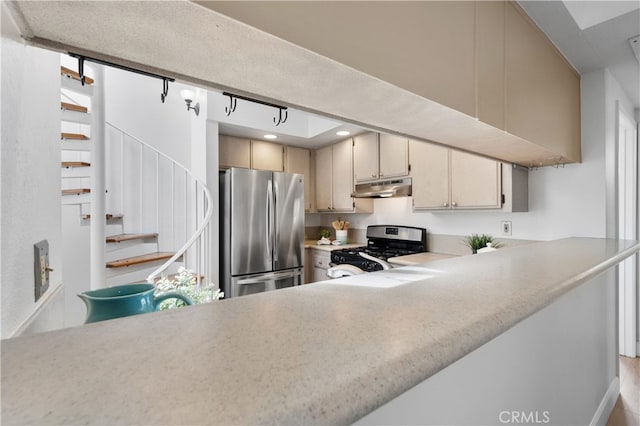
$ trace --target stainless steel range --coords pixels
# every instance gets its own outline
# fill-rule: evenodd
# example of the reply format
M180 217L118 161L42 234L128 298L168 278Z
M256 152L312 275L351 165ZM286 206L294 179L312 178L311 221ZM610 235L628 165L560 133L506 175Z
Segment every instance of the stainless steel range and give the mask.
M372 225L367 227L367 246L331 251L331 264L336 265L350 265L365 272L370 272L387 269L391 266L385 261L393 257L425 252L427 248L427 230L423 228L401 226L379 225ZM353 267L349 269L356 271Z

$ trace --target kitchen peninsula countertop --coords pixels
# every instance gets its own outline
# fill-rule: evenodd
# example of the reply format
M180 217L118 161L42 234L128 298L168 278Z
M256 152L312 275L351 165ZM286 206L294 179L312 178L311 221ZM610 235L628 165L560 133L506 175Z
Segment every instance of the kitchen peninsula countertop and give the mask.
M491 340L576 287L640 249L639 242L600 239L572 238L498 250L481 256L466 256L363 275L359 285L354 285L350 277L179 309L91 324L85 326L2 341L2 423L10 424L347 424L353 422ZM373 285L378 277L392 277L397 284L384 288Z
M450 258L459 257L455 255L450 255L441 253L425 252L415 254L393 257L387 260L390 264L405 266L417 265L421 264Z

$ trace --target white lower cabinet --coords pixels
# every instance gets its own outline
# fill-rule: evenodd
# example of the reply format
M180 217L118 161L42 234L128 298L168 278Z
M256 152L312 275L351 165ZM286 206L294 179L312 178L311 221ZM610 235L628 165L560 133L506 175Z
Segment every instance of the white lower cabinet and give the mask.
M313 249L309 249L311 250L311 262L312 272L310 275L311 282L315 282L322 281L329 279L327 275L327 271L330 266L330 251L326 251Z

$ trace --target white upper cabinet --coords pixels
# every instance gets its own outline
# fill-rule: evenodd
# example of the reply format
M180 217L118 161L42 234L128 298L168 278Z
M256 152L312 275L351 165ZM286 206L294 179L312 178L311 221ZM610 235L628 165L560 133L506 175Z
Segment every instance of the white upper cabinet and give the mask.
M408 139L394 135L373 133L366 133L355 137L353 150L354 158L354 179L356 183L366 182L379 179L402 176L408 175Z
M418 210L429 209L498 209L502 208L501 185L501 163L471 154L456 151L424 142L410 141L410 151L413 201L414 209Z
M332 189L333 173L332 169L333 157L333 146L328 146L315 151L315 186L316 208L319 211L330 212L332 208Z
M412 188L413 204L415 209L449 209L449 149L440 146L417 141L411 140L409 146L411 165Z
M304 175L304 185L305 207L305 211L309 212L313 211L312 173L312 153L309 149L289 146L285 146L285 159L284 172L296 173Z
M383 178L403 176L407 176L409 172L408 167L408 139L404 137L381 133L379 137L379 177Z
M500 163L493 160L462 152L451 150L450 155L450 168L451 208L492 208L496 209L501 207L501 190Z
M333 169L332 190L333 196L332 211L354 211L354 198L350 198L353 191L353 160L352 139L346 140L333 145Z
M316 151L315 158L316 208L318 212L338 212L342 213L363 212L373 212L373 204L371 199L355 199L351 197L354 187L353 152L353 139L348 139Z
M252 161L251 166L253 169L273 171L278 171L282 172L284 169L284 149L283 145L269 142L252 140L251 143L251 159Z
M356 183L369 181L378 179L379 164L378 161L379 157L378 138L378 133L367 133L353 137L354 177Z
M249 139L238 138L224 135L219 135L219 168L225 169L227 168L236 167L251 168L251 143Z

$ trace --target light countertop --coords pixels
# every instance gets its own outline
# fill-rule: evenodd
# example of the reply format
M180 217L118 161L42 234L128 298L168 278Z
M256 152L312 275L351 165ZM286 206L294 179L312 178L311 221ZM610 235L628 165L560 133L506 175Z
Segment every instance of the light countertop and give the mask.
M310 248L325 251L331 251L343 249L348 248L363 247L367 245L366 243L351 242L347 244L335 245L331 244L327 245L318 245L317 242L319 240L306 240L304 244L304 248Z
M503 249L479 256L467 256L362 275L355 281L350 277L179 309L102 322L75 328L2 341L2 422L12 424L348 424L416 385L546 306L564 294L640 249L639 242L598 239L573 238Z
M395 265L408 266L421 264L449 258L459 257L455 255L451 255L440 253L424 252L410 255L400 256L390 258L386 261Z

